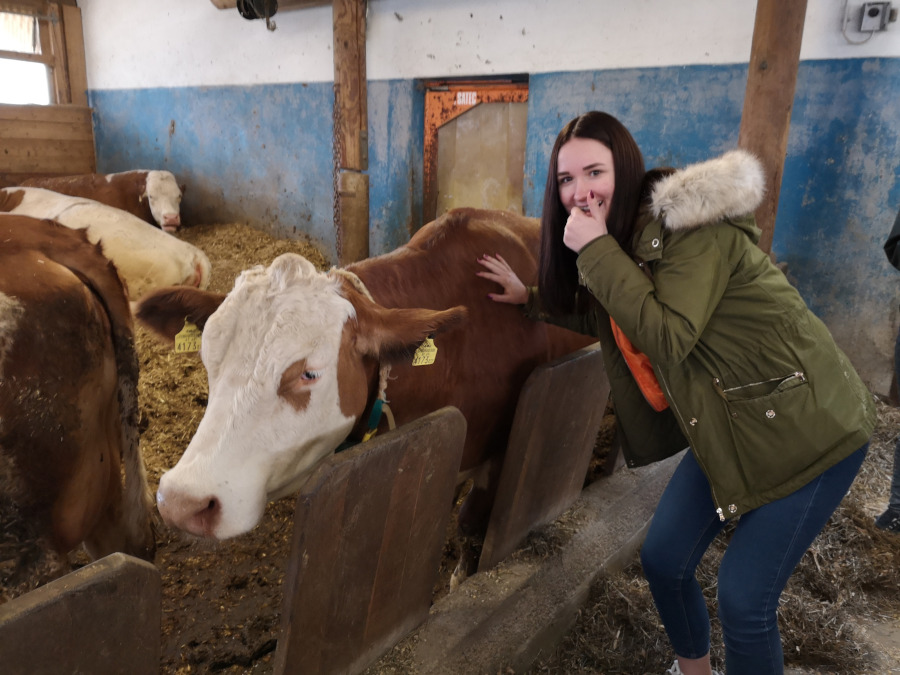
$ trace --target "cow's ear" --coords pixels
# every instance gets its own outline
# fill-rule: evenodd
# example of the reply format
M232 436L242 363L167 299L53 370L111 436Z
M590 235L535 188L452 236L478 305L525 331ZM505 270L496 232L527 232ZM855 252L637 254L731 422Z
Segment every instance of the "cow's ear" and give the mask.
M174 286L153 291L145 295L137 302L134 313L135 317L139 322L158 335L170 341L174 341L176 334L183 330L186 319L202 330L209 317L216 311L226 295L184 286Z
M467 316L467 310L463 305L440 311L425 309L390 309L381 307L373 303L365 303L357 307L358 332L356 338L356 345L360 352L388 361L409 356L427 338L453 328L463 322Z

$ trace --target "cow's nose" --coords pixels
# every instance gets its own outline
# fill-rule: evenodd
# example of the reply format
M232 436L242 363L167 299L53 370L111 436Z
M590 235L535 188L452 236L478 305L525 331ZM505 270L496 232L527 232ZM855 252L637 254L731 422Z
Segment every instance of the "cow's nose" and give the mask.
M178 492L168 492L158 491L157 496L157 504L159 512L166 524L196 535L211 538L215 537L214 533L221 516L221 505L218 499L213 495L200 498Z
M163 222L164 228L168 230L169 228L176 229L181 226L180 214L165 214L163 217Z

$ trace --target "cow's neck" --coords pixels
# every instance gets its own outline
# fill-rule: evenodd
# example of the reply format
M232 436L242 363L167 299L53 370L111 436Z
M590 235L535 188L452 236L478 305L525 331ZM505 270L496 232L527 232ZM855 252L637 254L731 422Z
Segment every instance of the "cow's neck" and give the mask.
M367 359L366 369L367 373L368 390L366 406L345 440L337 447L336 452L340 452L361 442L368 440L374 435L383 419L387 420L389 429L395 429L395 424L392 412L386 403L386 387L391 365L382 365L372 359Z
M386 392L391 365L386 363L379 363L376 359L367 358L365 365L367 373L368 390L366 406L347 438L338 448L338 452L359 442L367 440L373 436L383 417L387 418L390 430L395 426L392 413L387 405ZM335 267L330 271L341 277L369 300L375 302L367 287L358 276L349 270Z

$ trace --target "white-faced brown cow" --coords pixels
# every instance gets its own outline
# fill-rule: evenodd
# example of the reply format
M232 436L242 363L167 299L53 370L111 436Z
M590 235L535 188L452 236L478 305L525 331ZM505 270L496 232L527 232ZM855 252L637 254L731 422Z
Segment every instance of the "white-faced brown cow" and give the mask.
M248 531L259 521L267 501L295 492L313 467L348 438L358 440L365 431L371 410L382 387L398 426L449 404L459 408L468 422L461 477L480 470L459 519L462 531L476 534L484 528L520 389L535 366L589 344L591 339L525 318L519 308L495 303L486 297L495 285L476 276L476 259L486 252L500 253L526 282L535 280L539 242L538 222L508 213L459 208L424 227L406 244L393 252L324 274L297 254L280 255L266 270L260 266L242 273L227 296L187 289L157 290L138 303L136 318L171 340L188 319L203 327L201 355L209 377L209 404L198 429L178 464L162 477L157 498L158 509L167 523L205 537L226 538ZM437 350L433 364L413 366L414 352L430 335Z
M211 267L207 255L195 246L161 230L122 210L88 199L64 195L46 189L13 187L0 189L0 212L54 220L72 229L83 229L92 243L101 243L105 255L113 261L126 284L129 297L135 300L153 289L173 285L186 285L204 288L208 286Z
M174 175L170 171L154 170L133 170L119 173L101 174L95 173L53 177L37 177L22 181L19 186L42 188L70 196L90 199L128 212L153 225L157 225L170 233L177 231L181 225L180 208L183 192Z
M93 559L118 551L152 560L155 549L151 500L139 447L137 386L138 364L133 341L133 322L124 288L111 262L81 233L53 222L0 214L0 479L0 553L4 559L0 571L7 588L17 580L27 585L30 566L59 555L59 559L82 543Z

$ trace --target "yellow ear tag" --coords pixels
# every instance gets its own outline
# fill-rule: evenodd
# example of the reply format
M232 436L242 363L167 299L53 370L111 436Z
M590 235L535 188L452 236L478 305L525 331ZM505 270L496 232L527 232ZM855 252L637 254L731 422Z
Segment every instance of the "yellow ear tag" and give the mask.
M412 365L417 366L430 365L434 363L436 359L437 349L431 337L428 337L419 347L416 351L413 357Z
M185 319L185 323L183 328L175 337L175 353L199 352L201 345L201 330L194 324Z

